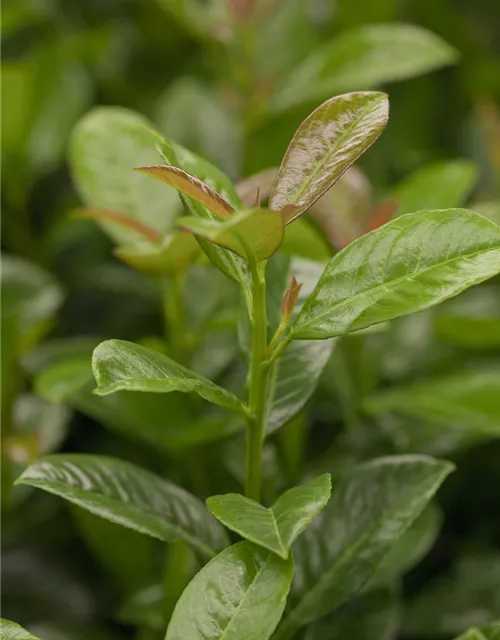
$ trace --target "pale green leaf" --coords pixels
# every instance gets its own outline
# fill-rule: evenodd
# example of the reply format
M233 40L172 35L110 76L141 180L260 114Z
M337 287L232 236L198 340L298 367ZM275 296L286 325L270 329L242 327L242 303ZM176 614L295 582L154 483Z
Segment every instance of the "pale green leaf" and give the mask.
M393 387L387 391L376 394L366 399L366 409L372 414L394 413L428 420L435 423L472 431L471 433L500 435L500 375L498 369L491 369L472 369L432 378L403 387Z
M368 326L422 310L450 298L471 286L487 279L500 272L500 227L474 212L463 209L424 211L402 216L353 242L330 260L313 293L290 329L291 339L323 339L361 329Z
M227 527L249 540L274 552L285 559L289 556L290 547L299 535L324 507L329 500L331 489L331 478L329 474L325 474L301 486L292 488L281 495L275 503L268 509L257 502L239 494L229 494L209 497L206 502L210 512Z
M312 52L277 89L271 101L271 110L280 111L309 100L320 99L326 96L347 91L377 87L384 83L402 80L423 74L453 63L457 60L457 52L438 36L418 26L392 23L362 26L345 32Z
M370 147L382 132L388 122L389 106L387 95L379 92L354 92L332 98L321 105L300 125L291 141L274 181L269 201L271 209L281 209L288 204L294 205L296 209L286 222L289 222L305 211L339 179L352 163Z
M475 627L470 629L466 632L458 637L456 640L500 640L500 621L496 621L482 627Z
M177 222L178 226L185 230L202 237L218 245L226 248L247 260L261 261L270 257L279 247L283 240L284 228L283 219L279 212L262 209L253 209L233 214L223 221L218 221L192 217L182 217Z
M420 514L445 478L453 468L451 464L422 456L395 456L383 458L346 470L334 484L330 501L300 538L294 548L296 566L292 604L288 614L276 635L277 640L290 640L300 627L331 612L359 591L375 573L377 567L396 542Z
M14 622L2 618L0 621L0 640L40 640L25 629L18 624Z
M168 628L165 640L259 640L268 640L276 627L284 609L293 574L293 561L280 559L273 553L263 550L248 542L244 541L229 547L210 562L195 576L178 601Z
M94 375L98 385L96 392L100 395L105 395L122 390L162 393L177 391L186 393L195 392L208 401L233 410L242 411L242 403L231 393L205 378L177 363L164 354L130 342L118 340L109 340L100 344L94 351L92 364Z
M78 454L62 454L44 457L26 469L17 482L36 487L59 496L96 515L123 526L164 541L184 540L207 556L226 546L227 538L222 528L210 515L199 500L181 488L146 470L122 460L101 456Z
M114 254L123 261L137 269L154 274L166 274L170 275L182 272L194 262L200 252L199 246L191 235L179 233L167 236L160 245L144 241L118 247L114 250Z

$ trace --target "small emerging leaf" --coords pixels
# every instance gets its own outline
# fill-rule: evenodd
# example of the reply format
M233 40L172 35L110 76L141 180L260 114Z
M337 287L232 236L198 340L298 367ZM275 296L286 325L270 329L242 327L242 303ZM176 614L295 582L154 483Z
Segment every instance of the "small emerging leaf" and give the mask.
M234 211L233 207L221 196L213 189L193 175L192 175L180 168L168 165L156 165L152 166L135 168L135 171L146 174L171 186L182 192L188 196L196 200L221 217L225 218Z
M191 216L178 219L177 223L180 227L227 249L246 259L252 258L257 261L261 261L270 257L279 247L283 241L284 227L282 219L279 212L262 209L252 209L233 214L223 222L208 220Z
M274 181L270 197L270 208L275 209L282 209L287 205L294 205L296 209L293 214L287 216L287 224L306 210L338 180L351 164L370 147L382 132L387 124L389 115L389 102L386 94L378 92L354 92L332 98L321 105L300 125L289 146Z
M291 315L293 311L299 295L302 285L303 284L298 283L293 274L291 277L290 284L283 298L281 315L283 319L288 319Z
M293 576L293 563L291 559L285 560L248 542L244 541L227 548L203 568L189 584L178 601L169 624L165 640L252 640L268 640L276 627L283 612Z
M94 351L92 363L94 375L98 385L96 392L99 395L105 395L119 391L137 391L157 393L166 393L174 391L187 392L195 392L208 401L226 408L238 411L242 410L242 404L233 394L200 375L182 366L162 353L130 342L119 340L109 340L100 344Z
M226 526L243 537L264 547L284 558L288 557L291 545L312 520L324 507L328 501L331 491L331 479L330 474L325 474L301 486L293 488L285 492L269 509L252 500L240 494L229 494L207 498L206 504L211 513Z

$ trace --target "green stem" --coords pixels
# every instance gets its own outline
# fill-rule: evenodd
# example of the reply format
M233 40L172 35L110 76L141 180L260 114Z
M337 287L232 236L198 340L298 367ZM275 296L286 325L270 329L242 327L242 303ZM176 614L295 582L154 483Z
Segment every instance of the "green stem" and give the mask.
M262 455L264 436L266 412L266 395L270 369L267 359L267 320L265 270L265 263L251 264L252 286L252 297L250 318L252 330L252 347L250 363L247 430L246 467L246 495L256 501L260 500L262 477Z

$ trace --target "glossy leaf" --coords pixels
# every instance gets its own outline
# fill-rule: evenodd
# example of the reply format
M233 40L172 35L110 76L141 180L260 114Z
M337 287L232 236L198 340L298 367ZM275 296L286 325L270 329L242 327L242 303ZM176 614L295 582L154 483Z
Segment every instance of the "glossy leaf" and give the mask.
M175 190L159 184L145 176L132 172L135 166L152 164L158 161L157 147L163 139L154 131L146 119L132 111L114 107L97 107L83 117L73 132L70 149L70 159L74 182L86 206L103 210L116 211L131 217L151 227L162 236L170 231L174 219L180 208ZM100 225L118 244L126 244L138 240L135 233L113 222L101 220Z
M227 539L220 525L210 516L201 502L186 491L146 470L124 461L107 457L81 454L51 455L41 459L26 469L17 482L36 487L59 496L96 515L139 532L168 542L181 539L187 542L207 556L214 555L216 550L226 547Z
M267 640L273 632L283 612L293 576L293 563L291 559L285 560L248 542L244 541L229 547L210 562L195 576L178 601L168 628L165 640L250 640Z
M354 92L332 98L321 105L300 125L290 143L274 181L269 201L271 209L281 209L290 203L297 208L288 223L313 205L342 175L352 163L370 147L382 132L387 124L389 115L389 105L387 95L379 92Z
M389 195L389 199L397 203L396 215L427 209L444 209L462 206L473 189L478 177L478 172L475 164L465 159L445 162L433 163L411 175L399 184Z
M500 621L496 621L482 627L474 627L458 637L456 640L500 640Z
M295 487L287 491L268 509L257 502L239 494L227 494L208 498L206 503L210 512L227 527L249 540L274 552L283 558L288 558L290 547L299 535L325 506L330 496L331 488L331 478L329 474L325 474L301 486Z
M202 219L190 216L181 218L177 221L179 227L194 234L205 238L211 242L226 248L247 260L252 258L257 261L261 261L270 257L279 247L283 241L284 227L282 218L279 212L262 209L253 209L233 214L223 222Z
M468 430L474 433L498 435L500 431L500 405L498 401L500 390L500 376L498 370L493 369L489 370L468 370L433 378L404 387L396 387L368 398L365 406L371 413L378 414L392 412L406 416L422 418L433 422Z
M113 253L123 261L135 268L153 274L166 274L170 275L182 272L194 262L200 252L199 246L192 236L180 233L175 233L166 237L160 245L144 242L140 242L129 245L123 245L116 248Z
M399 611L397 599L394 592L390 590L380 590L361 597L354 600L323 620L309 626L305 633L304 640L394 640L397 634L399 619Z
M292 638L300 627L331 612L362 588L374 574L378 565L421 512L453 467L448 463L421 456L393 456L372 461L344 472L334 485L331 498L327 506L306 530L295 546L294 553L296 561L293 600L289 613L278 630L275 638L282 640Z
M173 187L201 204L222 218L226 218L235 211L232 206L221 196L213 189L194 176L180 168L168 165L155 165L147 167L138 167L134 170L152 177Z
M426 211L405 215L358 239L330 260L313 293L290 329L292 339L322 339L358 330L368 326L422 310L445 300L478 283L500 272L500 228L490 221L470 211L462 209Z
M40 639L33 635L25 629L18 624L9 620L1 618L0 621L0 636L1 640L38 640Z
M409 603L404 621L404 635L422 638L453 637L471 626L483 627L497 619L500 608L500 593L498 586L500 579L500 557L497 551L486 551L481 554L461 558L450 571L439 576L425 586Z
M130 342L118 340L109 340L100 344L94 351L92 364L95 377L98 385L96 392L101 395L105 395L122 390L162 393L177 391L186 393L194 392L210 402L237 411L242 410L242 404L232 393L218 386L209 380L185 368L161 353Z
M271 108L275 111L280 111L308 100L320 99L326 96L347 91L377 87L384 83L396 81L420 75L453 63L457 60L457 52L438 36L418 26L402 24L378 24L358 27L343 33L311 53L294 71L293 76L279 86L271 102Z

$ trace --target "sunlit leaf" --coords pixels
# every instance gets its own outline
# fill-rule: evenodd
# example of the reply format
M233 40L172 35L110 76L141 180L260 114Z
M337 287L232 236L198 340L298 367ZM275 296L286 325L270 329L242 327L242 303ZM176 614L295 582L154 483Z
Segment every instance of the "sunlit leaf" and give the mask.
M179 227L194 234L205 238L211 242L226 248L246 259L252 258L257 261L261 261L271 256L278 248L283 240L284 228L282 217L279 212L262 209L253 209L233 214L223 222L191 217L184 217L179 219L177 223Z
M316 109L298 128L286 152L273 184L269 202L272 209L281 209L286 205L291 204L297 207L291 220L298 216L307 209L334 184L355 160L369 148L381 133L387 124L389 112L389 104L386 94L375 92L354 92L332 98Z
M273 632L283 612L290 587L293 573L293 563L291 559L285 560L248 542L244 541L228 548L211 561L195 576L178 601L168 628L165 640L241 640L267 640Z
M162 353L147 348L130 342L118 340L109 340L100 344L94 351L92 364L95 377L98 385L96 393L103 395L126 390L159 393L178 391L186 393L193 392L197 393L208 401L233 410L242 410L242 404L233 394L200 375L180 365Z
M96 515L128 528L164 541L184 540L209 557L228 543L222 528L212 517L198 499L179 487L146 470L124 461L108 457L80 454L60 454L42 458L26 469L17 482L39 488L59 496Z
M38 640L40 639L30 633L25 629L18 624L14 622L2 618L0 621L0 634L1 640Z
M190 234L175 233L166 237L160 245L150 243L145 241L132 244L119 246L114 250L114 254L123 261L132 266L148 273L167 274L171 275L183 271L192 264L200 252L199 245Z
M301 486L295 487L283 493L269 509L242 495L234 493L207 498L206 504L210 512L227 527L247 539L276 553L283 558L287 558L292 544L300 534L324 507L329 500L331 489L331 479L329 474L325 474Z
M462 209L424 211L402 216L355 241L330 260L313 293L290 329L292 339L322 339L364 328L374 324L419 311L441 302L500 272L500 228L490 221L470 211Z

